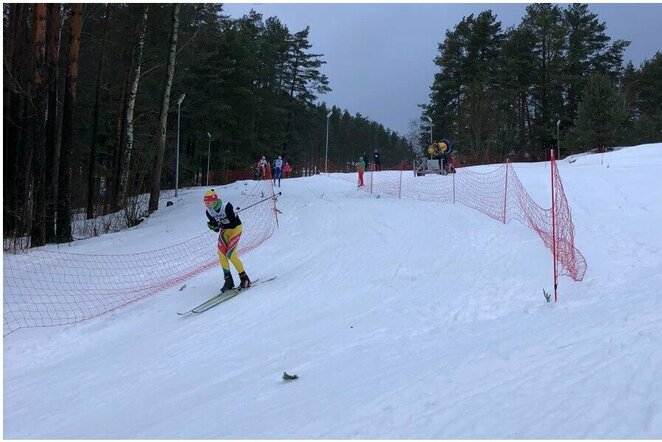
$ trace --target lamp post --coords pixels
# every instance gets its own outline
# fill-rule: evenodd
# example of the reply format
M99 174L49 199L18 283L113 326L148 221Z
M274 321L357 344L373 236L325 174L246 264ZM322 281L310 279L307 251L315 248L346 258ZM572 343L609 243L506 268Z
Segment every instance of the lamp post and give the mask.
M432 145L433 141L433 125L432 118L428 116L424 117L429 121L430 125L430 142Z
M207 170L207 174L206 185L209 186L209 178L210 158L210 149L211 135L208 131L207 133L208 137L208 155Z
M557 161L560 157L560 137L559 132L561 120L557 120L556 126L557 128Z
M180 112L181 104L185 98L185 94L182 94L179 98L177 102L178 106L178 113L177 136L177 141L176 162L175 193L175 197L179 196L178 195L178 188L179 166L179 151L180 129Z
M332 111L329 111L326 116L327 121L326 130L326 146L325 167L325 173L328 174L328 149L329 129L329 119L332 114Z

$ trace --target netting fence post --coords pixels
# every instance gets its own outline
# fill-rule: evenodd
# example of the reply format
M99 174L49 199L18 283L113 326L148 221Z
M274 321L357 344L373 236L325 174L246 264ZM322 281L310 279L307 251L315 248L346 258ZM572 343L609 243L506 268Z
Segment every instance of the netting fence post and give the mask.
M507 199L508 191L508 175L509 163L509 159L506 159L506 168L505 183L504 194L503 215L503 222L505 225L506 221Z
M550 152L551 189L551 194L552 202L551 200L552 222L552 243L553 265L554 294L555 303L557 301L557 288L558 284L557 259L557 249L556 226L556 218L555 195L556 191L555 178L555 167L556 167L553 148Z
M271 189L273 210L276 222L276 226L279 227L278 212L279 214L279 212L276 205L276 197L275 189L272 182L272 184Z
M370 171L370 193L372 196L373 191L374 173L374 162L371 166Z
M398 198L401 199L402 178L402 175L404 167L404 163L405 162L401 161L400 166L400 170L399 185L399 189Z

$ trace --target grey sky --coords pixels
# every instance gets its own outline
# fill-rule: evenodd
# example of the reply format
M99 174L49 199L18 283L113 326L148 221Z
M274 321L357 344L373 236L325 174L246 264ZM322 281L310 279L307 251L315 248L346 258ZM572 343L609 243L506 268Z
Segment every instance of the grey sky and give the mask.
M323 54L326 63L321 69L329 78L333 92L320 96L320 100L347 110L352 114L359 113L405 135L410 121L419 117L421 111L416 105L427 103L429 91L436 69L433 60L437 54L437 45L444 40L446 29L452 29L463 17L490 9L496 14L504 29L519 24L525 13L526 3L461 4L401 3L226 3L223 10L232 17L238 18L253 9L267 17L276 16L294 33L309 25L313 52ZM662 34L659 23L662 19L662 4L590 3L589 9L598 14L599 20L607 23L607 33L613 40L624 39L632 42L625 54L625 62L631 59L636 66L662 49Z

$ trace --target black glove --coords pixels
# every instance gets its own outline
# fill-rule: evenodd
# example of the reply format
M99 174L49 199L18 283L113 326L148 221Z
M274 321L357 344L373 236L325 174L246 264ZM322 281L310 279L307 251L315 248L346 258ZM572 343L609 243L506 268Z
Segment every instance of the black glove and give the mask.
M207 223L208 228L213 231L215 232L219 232L220 230L219 226L216 223L212 223L211 221Z

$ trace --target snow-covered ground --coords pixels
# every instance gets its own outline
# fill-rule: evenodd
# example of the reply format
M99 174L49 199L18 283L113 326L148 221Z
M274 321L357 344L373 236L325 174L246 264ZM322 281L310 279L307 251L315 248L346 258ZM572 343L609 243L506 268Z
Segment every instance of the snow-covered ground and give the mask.
M560 278L559 303L546 303L541 290L552 291L552 255L535 233L517 222L504 225L466 206L371 196L344 180L323 176L283 180L280 227L264 245L242 257L251 278L279 277L200 315L180 318L176 313L202 302L221 286L221 268L201 274L186 283L95 319L67 327L20 330L4 338L4 437L14 439L193 438L276 439L359 438L365 439L536 438L662 438L662 143L622 149L611 153L578 156L558 162L573 217L576 244L589 266L583 282ZM173 207L163 208L134 229L77 242L73 247L77 253L130 253L153 250L194 236L206 228L202 198L205 188L183 190ZM549 207L549 164L514 164L523 185L542 207ZM223 199L241 200L242 182L219 188ZM283 371L300 376L298 380L283 382Z

